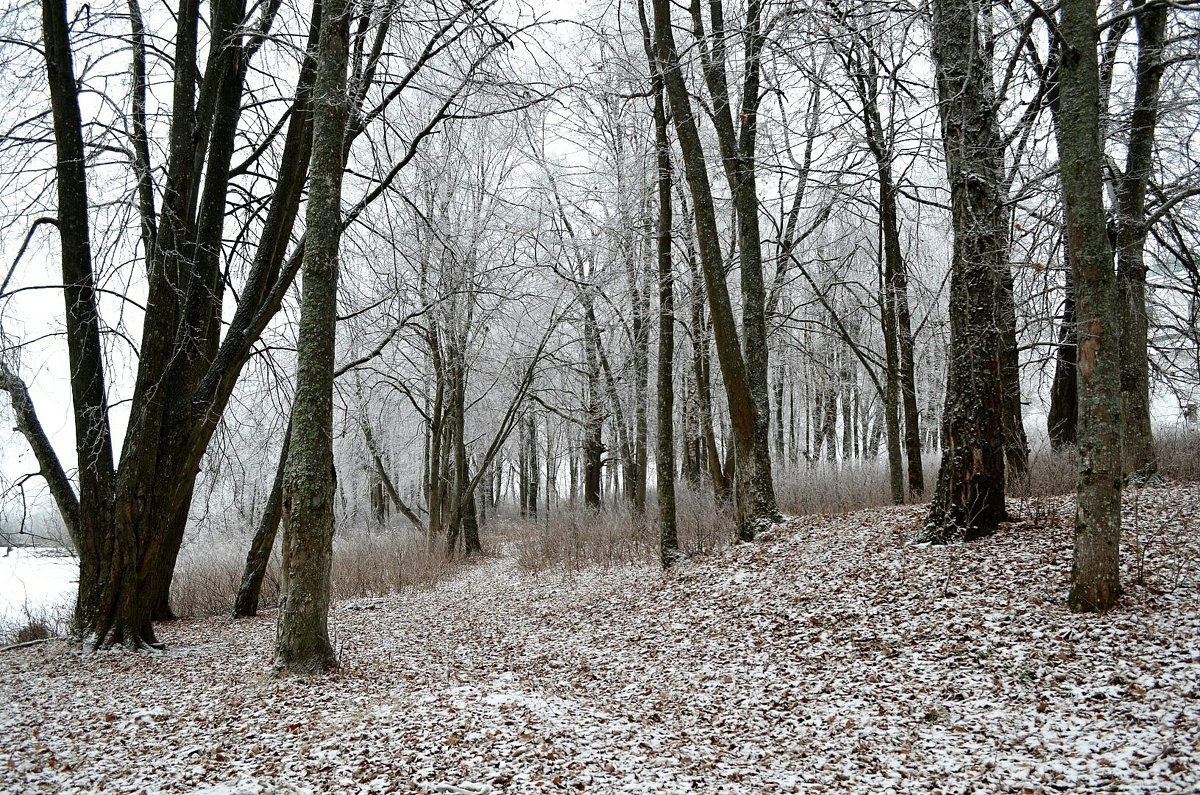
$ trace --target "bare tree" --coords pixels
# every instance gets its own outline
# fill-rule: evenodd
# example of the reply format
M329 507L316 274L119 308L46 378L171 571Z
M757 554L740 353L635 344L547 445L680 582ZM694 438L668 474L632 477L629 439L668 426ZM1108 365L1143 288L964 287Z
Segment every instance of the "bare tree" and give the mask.
M940 0L933 7L933 45L946 163L950 183L954 241L951 269L950 306L951 329L942 461L936 490L922 538L939 543L974 539L993 533L1007 517L1005 506L1005 393L1002 360L1004 320L1002 274L1007 271L1008 237L1003 191L1004 161L989 54L981 20L981 4L970 0Z
M1061 176L1078 324L1079 470L1070 607L1078 613L1111 609L1120 594L1119 567L1120 516L1122 483L1119 371L1120 332L1115 279L1103 203L1103 154L1100 148L1100 81L1096 48L1098 33L1095 0L1066 0L1061 4L1059 81L1061 122L1058 134Z

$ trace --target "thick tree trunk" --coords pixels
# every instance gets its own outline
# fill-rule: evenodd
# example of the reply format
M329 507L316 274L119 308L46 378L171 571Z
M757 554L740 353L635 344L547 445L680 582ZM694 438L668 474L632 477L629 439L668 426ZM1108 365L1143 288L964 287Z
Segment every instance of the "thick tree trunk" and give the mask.
M43 36L56 148L56 182L61 263L79 478L78 521L78 552L80 560L80 579L75 611L75 627L86 650L121 644L135 648L157 644L150 621L151 605L142 593L138 579L140 551L137 537L116 521L115 506L116 473L113 459L94 275L92 271L87 186L82 128L70 42L70 26L65 0L42 0Z
M1003 293L1002 274L1007 267L1008 238L1003 209L1003 154L990 71L977 66L985 62L977 7L969 0L939 0L933 8L933 46L945 156L950 184L954 235L950 295L950 344L947 393L944 416L945 442L937 489L921 539L938 543L975 539L992 533L1005 518L1005 444L1004 421L1006 401L1002 368L1003 331L995 319L1001 310Z
M296 396L293 409L292 437L288 452L283 491L283 551L281 595L275 654L275 669L294 673L314 673L338 667L329 639L327 623L330 600L335 481L332 444L333 422L333 386L337 309L338 262L341 232L342 153L348 118L347 71L350 6L346 0L325 0L314 94L314 134L310 189L306 217L306 237L301 316L298 337Z
M1099 81L1096 49L1097 19L1095 0L1065 0L1061 5L1060 125L1059 136L1060 170L1067 221L1066 230L1073 270L1078 318L1079 469L1072 582L1068 603L1073 611L1104 611L1114 606L1120 594L1119 569L1120 514L1122 481L1119 362L1120 336L1116 290L1103 201L1103 157L1099 135Z

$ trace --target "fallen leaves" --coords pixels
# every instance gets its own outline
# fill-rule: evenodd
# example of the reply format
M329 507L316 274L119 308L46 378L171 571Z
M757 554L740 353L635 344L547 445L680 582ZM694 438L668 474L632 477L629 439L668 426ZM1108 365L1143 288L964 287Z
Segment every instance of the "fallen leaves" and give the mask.
M331 618L344 664L341 674L311 679L268 679L274 617L239 622L213 619L164 627L172 652L155 655L101 654L82 657L63 642L17 651L0 660L0 790L241 793L810 792L1118 791L1179 793L1200 787L1200 486L1143 488L1126 522L1139 554L1125 555L1127 592L1119 611L1103 616L1074 616L1065 609L1063 578L1070 561L1069 498L1011 505L1021 522L970 546L939 548L906 544L922 515L919 506L792 521L763 540L662 573L655 568L621 567L527 577L507 558L495 558L435 587L338 607Z

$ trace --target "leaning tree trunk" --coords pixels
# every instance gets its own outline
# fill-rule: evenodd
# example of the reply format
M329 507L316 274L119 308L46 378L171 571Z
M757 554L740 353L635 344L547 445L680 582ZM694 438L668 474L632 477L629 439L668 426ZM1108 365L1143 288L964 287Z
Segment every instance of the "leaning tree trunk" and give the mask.
M723 256L706 160L688 90L683 78L671 20L669 0L653 0L656 50L684 163L684 171L692 196L699 256L713 324L713 330L727 396L735 453L737 536L743 540L750 540L762 526L778 519L769 460L769 440L764 419L760 421L758 409L758 362L752 374L742 353L732 306L726 283ZM760 299L753 310L761 314L765 308ZM755 352L764 368L766 352ZM761 397L766 400L764 370ZM761 283L761 264L757 277Z
M310 191L307 209L301 314L298 336L296 396L293 407L292 439L288 451L283 494L283 523L284 529L281 595L275 654L275 669L295 673L313 673L336 668L338 663L327 634L334 521L335 472L332 447L334 358L336 341L338 262L341 233L342 152L348 116L347 71L350 6L347 0L325 0L314 94L314 133Z
M263 583L282 516L283 488L288 449L291 437L291 423L290 418L267 503L248 552L242 577L233 610L233 617L238 618L256 617Z
M1064 0L1061 6L1060 124L1058 141L1068 244L1072 263L1078 316L1079 477L1077 486L1074 554L1069 606L1075 612L1108 610L1120 596L1119 559L1121 492L1122 487L1119 358L1120 333L1116 291L1103 199L1103 156L1099 135L1099 83L1097 53L1097 12L1095 0Z
M933 11L933 48L945 156L950 186L954 240L951 268L948 382L944 419L945 441L936 491L921 539L938 543L972 539L991 534L1005 518L1005 449L1004 416L1006 406L1002 365L1002 272L1007 266L1008 243L1002 195L1003 153L990 70L978 68L988 60L983 53L976 7L970 0L938 0Z

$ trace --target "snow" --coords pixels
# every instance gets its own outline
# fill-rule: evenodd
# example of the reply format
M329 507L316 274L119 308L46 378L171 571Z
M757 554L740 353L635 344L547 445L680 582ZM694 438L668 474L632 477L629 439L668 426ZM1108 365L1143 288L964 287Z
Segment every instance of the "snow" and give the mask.
M968 546L920 547L911 543L924 516L920 506L791 520L765 540L683 564L670 574L638 566L526 575L508 557L491 558L434 587L372 600L374 611L343 603L330 618L343 671L312 679L270 677L274 614L253 620L211 619L162 627L169 653L80 655L72 644L55 642L0 655L0 791L26 792L357 793L703 792L708 793L843 792L1190 792L1200 785L1200 486L1192 484L1131 492L1123 576L1127 592L1119 609L1104 616L1074 616L1064 606L1070 563L1072 505L1065 497L1015 504L1019 520L994 537Z
M56 619L68 615L75 598L78 578L78 562L74 557L58 549L5 547L6 553L0 559L0 631L25 626L32 619Z

